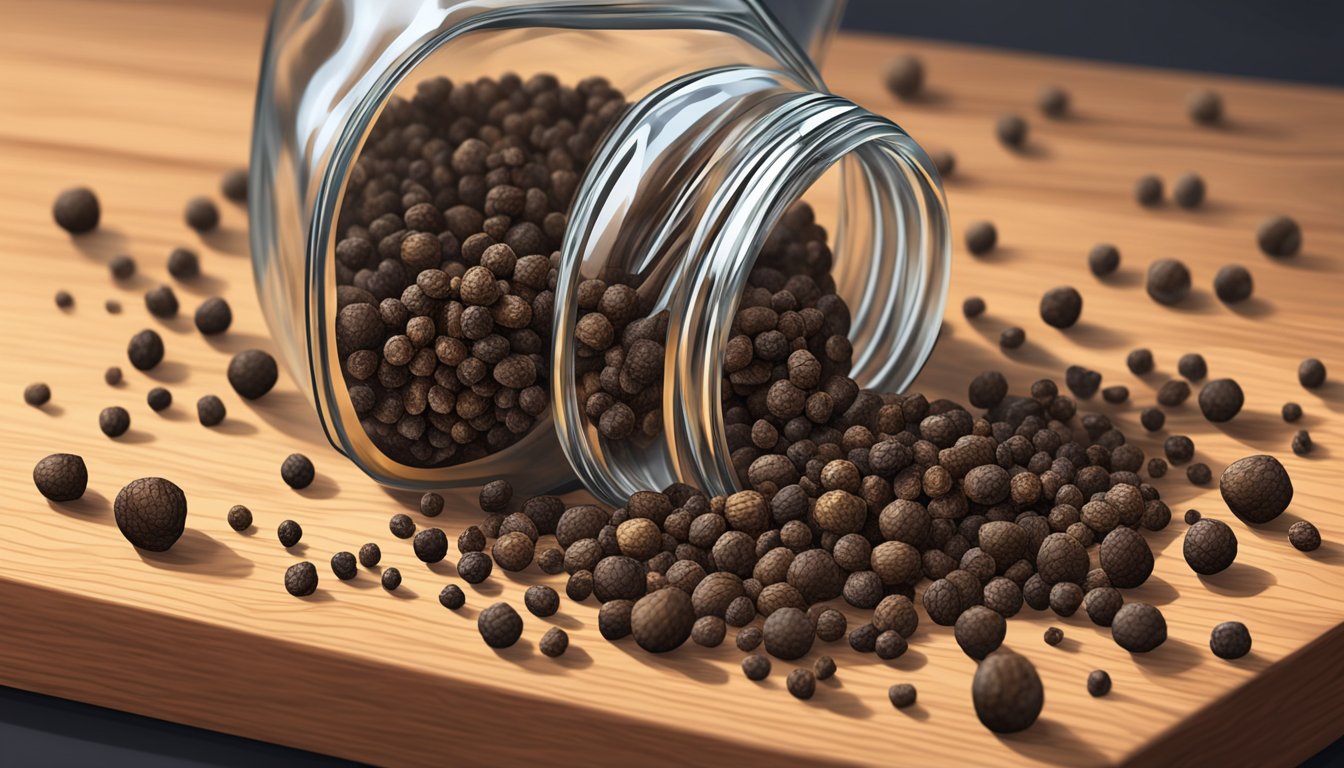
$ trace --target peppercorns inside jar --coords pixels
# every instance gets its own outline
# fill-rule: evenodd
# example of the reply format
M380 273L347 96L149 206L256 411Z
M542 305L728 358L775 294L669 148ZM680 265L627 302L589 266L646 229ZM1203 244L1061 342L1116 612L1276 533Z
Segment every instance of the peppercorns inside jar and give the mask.
M501 6L415 0L281 0L274 14L261 77L253 152L256 182L248 197L258 290L285 366L313 400L331 443L380 483L418 489L465 486L508 475L526 496L579 481L608 502L682 478L718 493L740 484L721 401L727 349L741 316L775 280L761 269L794 272L800 248L820 293L792 284L770 312L754 312L753 357L786 362L799 379L840 370L863 385L893 391L907 384L932 349L945 299L949 254L945 206L934 167L922 150L891 122L827 92L800 40L821 51L837 16L835 2L790 3L782 25L764 11L772 2L638 3L638 13L611 13L599 5L514 2ZM776 410L822 419L843 412L819 381L808 398L778 386ZM354 15L362 19L364 50L339 32ZM789 358L804 322L813 361ZM771 429L762 424L754 441L768 445ZM803 309L821 313L823 329ZM813 194L822 178L832 189Z

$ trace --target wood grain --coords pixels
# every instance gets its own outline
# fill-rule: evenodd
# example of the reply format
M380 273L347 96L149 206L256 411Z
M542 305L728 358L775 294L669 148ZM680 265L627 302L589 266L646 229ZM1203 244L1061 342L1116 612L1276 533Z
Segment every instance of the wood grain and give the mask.
M1 683L385 765L549 761L612 764L870 763L1110 765L1216 761L1292 765L1340 734L1344 684L1344 518L1337 503L1344 450L1344 381L1309 393L1295 383L1297 361L1315 354L1344 379L1339 339L1344 327L1344 229L1337 215L1344 201L1344 95L1338 91L1132 69L851 35L835 43L826 73L834 89L894 118L931 149L955 149L959 168L946 185L956 230L981 217L997 222L1002 247L978 261L957 245L947 327L919 385L931 396L964 397L963 382L980 369L1003 368L1017 390L1079 362L1132 389L1131 405L1093 406L1119 420L1149 454L1167 434L1189 433L1215 472L1248 452L1281 455L1298 489L1292 508L1278 522L1253 530L1236 523L1242 554L1229 572L1202 580L1179 557L1181 522L1150 538L1160 557L1153 578L1129 597L1162 606L1172 638L1154 654L1132 658L1084 618L1027 613L1009 622L1007 645L1033 659L1048 689L1043 718L1026 734L997 738L976 723L968 694L973 667L946 630L924 623L904 658L888 663L833 648L841 672L808 703L784 693L785 663L762 685L744 679L736 650L687 648L663 657L599 638L595 605L567 603L552 621L529 618L522 643L498 654L482 644L473 625L477 610L548 578L534 571L468 589L468 607L456 615L437 605L436 592L456 575L448 563L426 568L386 530L390 514L415 508L414 499L377 488L327 445L304 398L287 379L261 402L245 403L229 390L223 371L233 351L271 346L253 294L242 209L224 203L221 231L199 239L180 222L186 198L216 189L221 172L244 162L264 9L255 4L10 3L0 35L0 95L9 106L0 128L0 248L13 290L0 309L0 390L9 397L0 454ZM1144 436L1136 416L1185 351L1203 352L1214 376L1235 376L1248 393L1245 412L1219 429L1204 423L1193 404L1171 411L1165 431ZM114 529L110 502L124 482L155 473L183 486L192 505L188 533L169 554L136 553ZM90 492L75 504L46 504L29 483L32 464L54 450L82 453L90 467ZM1201 211L1139 210L1129 196L1135 177L1153 171L1170 181L1188 169L1205 176L1210 199ZM204 277L178 289L185 315L165 324L148 317L139 295L166 277L166 254L179 244L201 251ZM105 222L96 234L71 240L50 223L49 203L60 189L79 182L99 190ZM327 558L373 540L406 578L397 594L386 594L367 571L350 584L328 577ZM1145 264L1163 255L1183 258L1195 272L1196 293L1178 309L1157 307L1141 291ZM903 49L921 54L929 71L929 96L901 105L880 90L880 63ZM1275 263L1256 253L1252 231L1266 215L1293 214L1307 233L1302 255ZM1076 284L1085 295L1084 322L1066 333L1045 327L1035 312L1043 283ZM1256 298L1232 311L1211 298L1211 275L1224 263L1243 263L1255 273ZM1209 628L1227 618L1246 621L1256 641L1251 656L1229 664L1206 651ZM1210 84L1223 92L1231 119L1223 129L1195 129L1183 115L1185 93ZM167 340L167 362L146 376L125 364L125 340L142 327L157 327ZM236 323L222 340L204 341L189 324L196 303L216 293L229 297ZM1187 506L1230 520L1214 488L1194 488L1176 471L1159 485L1178 516ZM1026 113L1033 127L1026 152L1012 154L993 143L992 120L1006 110ZM317 562L324 581L313 599L297 601L281 589L283 569L302 557ZM1074 93L1075 116L1055 123L1030 114L1037 88L1055 82ZM292 450L315 458L318 482L297 494L279 483L278 464ZM1102 283L1087 274L1084 255L1097 240L1117 243L1124 257L1120 274ZM1327 543L1309 556L1288 547L1284 530L1295 519L1312 519ZM113 443L96 430L97 411L115 403L132 411L132 431ZM196 424L193 402L207 392L222 396L230 417L215 430ZM551 623L569 630L573 646L560 662L541 657L535 643ZM1143 344L1156 352L1160 372L1136 381L1124 369L1125 352ZM452 536L476 519L470 499L454 498L438 521ZM898 713L885 700L888 684L916 683L920 704ZM114 285L104 265L122 251L138 259L139 277ZM258 527L242 536L226 527L225 511L237 502L253 508ZM19 391L37 379L52 384L53 402L40 410L20 405ZM1083 683L1092 668L1107 668L1116 686L1106 699L1090 699ZM287 517L304 524L304 543L287 553L272 532ZM1008 323L1026 328L1028 345L1006 356L996 338ZM1310 428L1318 448L1304 459L1287 451L1295 428ZM986 296L990 313L971 324L959 315L961 297ZM155 415L143 403L154 385L172 388L175 406ZM1276 415L1284 400L1300 401L1308 415L1291 427ZM116 389L102 383L103 368L118 363L129 375ZM57 311L51 296L64 287L77 297L73 311ZM1051 649L1039 637L1053 623L1069 638ZM120 315L103 310L107 298L123 302Z

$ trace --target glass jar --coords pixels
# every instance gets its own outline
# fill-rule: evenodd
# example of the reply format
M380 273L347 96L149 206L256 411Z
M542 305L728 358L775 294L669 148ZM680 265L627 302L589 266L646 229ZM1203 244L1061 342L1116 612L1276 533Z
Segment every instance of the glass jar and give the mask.
M809 0L679 0L675 2L504 0L435 3L422 0L280 0L274 9L265 49L255 117L249 196L254 269L260 300L284 364L310 398L331 443L379 483L412 490L469 486L506 476L521 495L559 490L579 482L608 503L621 503L631 492L684 480L717 494L734 486L719 406L722 352L740 292L765 235L787 207L805 192L833 234L837 292L852 308L853 377L865 387L898 391L912 380L932 348L941 320L950 260L945 201L925 152L895 124L827 92L800 40L818 56L833 30L841 3ZM378 116L389 100L433 74L464 81L508 72L549 72L566 82L602 75L623 92L631 105L596 147L571 206L558 266L550 349L550 411L512 446L470 462L426 469L385 456L365 432L348 395L335 345L335 230L346 182ZM669 314L662 431L654 438L612 445L587 424L575 391L574 361L577 284L614 267L641 277L641 297Z

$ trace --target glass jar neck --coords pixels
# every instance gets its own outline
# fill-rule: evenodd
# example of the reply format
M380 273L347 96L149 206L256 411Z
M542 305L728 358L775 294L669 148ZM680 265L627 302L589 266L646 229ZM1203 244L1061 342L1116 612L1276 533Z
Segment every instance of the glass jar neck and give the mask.
M554 414L561 445L584 486L611 503L622 503L632 491L686 480L713 494L736 490L721 404L722 361L739 297L766 236L788 207L837 162L843 169L841 219L836 234L837 288L853 310L854 376L863 387L898 389L907 386L926 359L936 337L945 298L950 250L942 193L928 157L898 126L840 97L818 91L779 72L746 67L728 67L687 75L642 99L613 130L595 158L571 214L556 293L556 333L564 334L578 321L577 285L614 265L642 277L640 293L650 312L668 312L661 438L608 444L583 419L574 365L575 345L558 336L553 360Z

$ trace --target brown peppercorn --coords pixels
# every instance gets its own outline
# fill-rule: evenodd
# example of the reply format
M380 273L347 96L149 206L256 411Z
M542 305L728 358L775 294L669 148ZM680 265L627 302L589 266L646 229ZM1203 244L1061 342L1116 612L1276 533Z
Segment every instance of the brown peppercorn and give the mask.
M1189 270L1182 262L1172 259L1160 259L1150 264L1147 273L1146 290L1152 299L1163 305L1175 305L1187 297L1191 287L1191 276Z
M1084 598L1083 608L1092 622L1099 626L1107 627L1112 624L1115 614L1123 606L1123 597L1119 591L1113 587L1098 587L1088 591Z
M571 574L566 584L566 593L568 597L576 602L581 602L587 599L593 592L594 581L592 573L587 570L578 570ZM459 573L462 567L459 563ZM488 558L484 562L489 563Z
M1011 149L1018 149L1025 143L1028 131L1028 125L1022 117L1014 114L1006 114L997 119L995 126L995 134L1000 143Z
M1217 423L1229 421L1240 411L1244 401L1244 396L1239 385L1233 379L1218 379L1207 383L1199 392L1199 404L1202 412L1207 420Z
M130 428L130 417L128 412L120 406L113 406L101 410L99 417L99 428L106 436L115 438L124 434Z
M302 536L302 528L296 521L290 520L285 520L280 523L277 529L277 535L279 540L283 547L290 548L298 544Z
M1250 652L1252 645L1251 637L1247 628L1242 622L1228 621L1216 625L1211 632L1210 641L1210 649L1217 656L1223 659L1232 660L1244 657Z
M1099 243L1090 250L1087 259L1090 271L1097 277L1104 277L1113 273L1118 269L1120 262L1120 253L1116 247L1108 243Z
M154 387L147 394L147 403L151 409L156 412L160 412L170 407L172 400L171 392L164 388L160 387Z
M535 552L535 546L532 540L524 533L520 531L512 531L503 534L496 541L491 551L494 562L506 571L515 572L524 570L532 563Z
M1318 358L1308 358L1301 362L1298 369L1298 376L1299 382L1305 389L1317 389L1324 385L1327 377L1327 372L1325 366Z
M1149 174L1141 177L1135 182L1134 195L1137 202L1143 207L1154 207L1161 204L1163 195L1163 185L1161 179L1155 175Z
M890 686L888 690L889 699L893 706L898 709L904 709L914 705L916 703L917 693L915 686L910 684L902 683Z
M984 605L1005 618L1010 618L1020 612L1023 601L1021 589L1016 583L1008 578L1000 576L992 579L985 585L983 593Z
M1194 523L1187 529L1183 542L1183 554L1187 563L1196 573L1207 575L1218 573L1224 570L1234 562L1238 549L1238 544L1235 534L1229 525L1207 517Z
M759 654L753 654L742 660L742 669L747 678L753 681L760 681L765 679L769 674L771 670L771 663L768 658Z
M983 298L975 296L965 298L962 307L964 316L969 319L973 319L983 315L986 310L986 304Z
M1087 689L1089 694L1094 697L1098 697L1105 696L1111 689L1112 683L1109 674L1103 670L1094 670L1088 674L1087 683Z
M816 677L812 671L804 668L794 668L787 677L786 686L790 694L796 698L803 700L810 699L814 694L816 686Z
M53 217L56 223L70 234L82 234L91 231L97 227L100 219L100 208L98 199L93 191L85 187L78 187L61 191L53 205Z
M1010 476L1004 468L994 464L986 464L970 470L963 479L963 491L970 501L988 506L1002 502L1010 493Z
M275 359L267 352L251 348L238 353L231 359L227 371L227 377L231 385L238 394L247 400L255 400L267 394L274 386L278 379L278 369Z
M296 597L305 597L313 594L316 590L318 583L318 576L316 568L311 562L305 561L289 566L284 577L284 585L289 594Z
M1297 222L1286 216L1279 215L1270 218L1261 224L1256 233L1257 244L1264 254L1277 258L1284 258L1293 256L1300 250L1302 242L1302 232Z
M647 587L645 574L646 570L644 565L633 558L619 555L604 557L593 570L594 593L599 601L604 602L614 599L623 599L636 600L644 595Z
M1049 599L1049 607L1058 615L1064 617L1072 616L1082 604L1084 595L1082 590L1077 584L1070 582L1059 582L1051 587Z
M1194 456L1194 443L1189 437L1182 435L1174 435L1164 440L1164 452L1168 461L1174 465L1179 465L1189 461Z
M1006 634L1006 622L1003 616L984 606L972 606L962 612L955 623L954 636L958 644L967 655L977 660L982 659L1001 645Z
M901 657L908 649L908 643L899 633L893 630L888 630L878 634L874 642L874 653L883 660L890 660Z
M901 55L894 59L888 67L885 79L885 84L889 92L903 99L910 99L918 94L923 86L924 74L921 60L912 55Z
M1016 349L1022 346L1025 342L1025 331L1020 327L1014 326L1005 329L1001 332L999 342L1001 348L1006 349Z
M181 489L170 481L155 477L136 479L121 489L114 502L114 515L118 527L127 540L140 549L157 552L167 551L178 540L184 531L187 514L187 500Z
M1044 695L1040 677L1029 660L1009 651L998 651L987 656L978 666L973 679L972 692L973 703L978 719L991 731L997 733L1011 733L1025 730L1035 722L1043 706Z
M521 636L523 629L523 619L508 603L498 602L481 611L478 617L478 630L488 646L499 649L510 647L516 643Z
M1189 466L1186 471L1188 480L1193 484L1202 486L1208 484L1212 478L1211 470L1206 463L1198 462Z
M605 639L613 642L631 635L631 617L634 604L633 600L611 600L602 604L599 610L598 625L600 632Z
M1064 329L1069 328L1076 324L1082 309L1082 297L1076 289L1068 286L1063 286L1050 289L1044 294L1040 302L1039 310L1042 320L1052 327Z
M1292 500L1293 488L1287 472L1278 460L1268 455L1255 455L1235 461L1225 469L1220 480L1220 491L1230 510L1245 522L1255 524L1267 523L1280 515Z
M817 616L816 629L817 638L825 642L834 642L844 636L847 629L847 621L843 613L837 610L828 608L824 610Z
M207 298L197 309L194 316L194 324L200 333L208 336L215 335L225 332L231 324L232 318L231 310L226 300L219 297Z
M210 427L216 426L224 420L226 412L223 402L216 395L207 395L200 398L197 403L198 420L203 426Z
M971 224L967 229L965 235L965 240L968 251L978 256L986 254L995 247L997 240L997 233L993 223L986 221L978 221Z
M923 607L931 620L936 624L943 626L953 626L962 611L962 600L960 591L955 584L945 578L934 581L925 589L922 598Z
M1137 587L1144 583L1152 572L1154 561L1152 552L1144 537L1132 528L1122 526L1114 529L1105 536L1099 549L1099 561L1102 568L1114 586L1125 589Z
M384 590L391 592L397 590L400 586L402 582L402 577L398 568L392 567L384 569L380 576L380 583Z
M147 329L139 332L132 337L127 348L128 358L133 366L138 370L145 371L153 369L164 357L164 345L162 339L157 332Z
M1307 552L1314 551L1321 546L1321 537L1317 528L1311 522L1300 520L1293 523L1288 530L1288 538L1293 547L1300 551Z
M409 539L414 535L416 528L414 521L408 515L402 514L395 514L389 520L389 529L394 536L401 539Z
M1173 188L1173 198L1180 207L1190 209L1198 207L1203 201L1205 197L1205 183L1199 175L1192 173L1187 173L1178 178Z
M29 385L25 388L23 396L26 404L35 407L40 407L46 404L51 399L51 391L48 385L44 383L35 383Z
M767 617L762 628L764 644L767 652L778 658L789 660L800 658L810 651L815 635L815 629L812 622L801 609L790 607L777 609Z
M1158 609L1150 605L1142 603L1127 603L1118 610L1113 619L1111 628L1113 639L1123 648L1133 653L1143 653L1155 649L1165 641L1167 634L1166 622Z
M46 456L35 464L32 475L35 486L44 497L51 501L58 502L74 501L82 497L87 487L88 478L87 469L82 458L74 454L59 453Z
M740 651L747 652L753 651L762 644L763 636L763 631L761 627L757 626L749 626L739 630L735 638L735 644Z
M1294 436L1291 442L1291 448L1294 453L1299 456L1304 456L1309 454L1313 448L1313 443L1310 434L1307 430L1299 430Z
M188 201L184 217L187 224L194 230L202 233L210 231L217 227L219 222L219 212L213 201L204 197L195 197Z
M1051 626L1045 630L1043 638L1046 643L1051 646L1058 646L1064 640L1064 634L1062 630L1057 627Z
M568 634L562 629L558 627L551 627L543 636L539 644L539 648L544 655L551 658L559 657L565 653L569 644Z
M446 534L439 528L427 528L416 533L413 540L413 549L418 559L426 563L436 563L442 561L448 552L448 542Z
M253 518L251 511L245 506L241 505L236 505L231 507L227 515L227 522L232 529L239 532L246 530L252 526Z
M834 660L829 656L820 656L814 664L814 672L817 680L827 680L834 676L837 670L837 666Z
M723 619L715 616L703 616L695 620L692 628L691 637L692 641L703 647L717 647L721 645L726 635L726 624Z
M466 598L462 589L455 584L447 584L441 591L439 597L440 604L449 609L455 611L465 606Z

